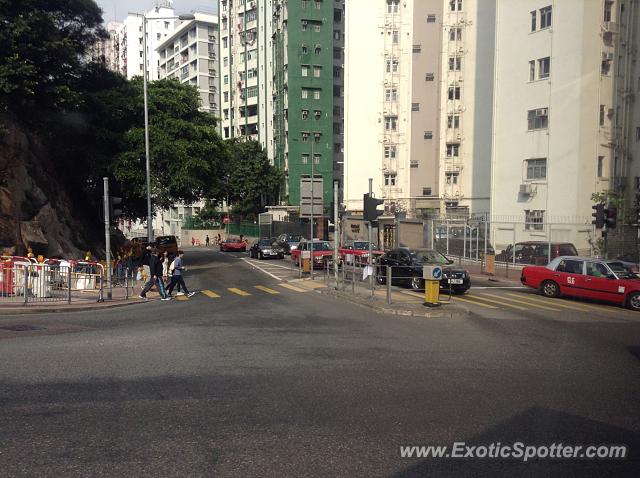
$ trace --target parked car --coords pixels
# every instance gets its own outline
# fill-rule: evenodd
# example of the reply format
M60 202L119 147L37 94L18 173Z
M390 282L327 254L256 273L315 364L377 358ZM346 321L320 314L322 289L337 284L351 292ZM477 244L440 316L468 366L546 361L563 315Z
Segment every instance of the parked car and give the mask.
M270 239L260 239L255 241L249 250L249 255L252 259L254 257L260 259L273 258L277 258L281 259L284 257L284 253L277 243Z
M291 251L291 260L298 266L300 265L302 251L312 251L313 263L313 268L324 268L324 261L332 262L333 250L330 243L327 241L314 240L313 242L309 241L303 241L298 244L296 248Z
M165 236L160 236L156 237L155 246L155 250L159 252L168 252L169 254L176 255L178 250L177 238L173 235L169 235Z
M548 297L557 297L561 295L583 298L595 299L614 303L628 307L640 312L640 278L620 261L612 260L608 261L574 256L559 256L545 266L528 266L523 268L521 275L521 281L523 285L539 290L544 295Z
M305 240L301 235L289 234L281 234L277 239L277 243L286 255L290 255L293 250L295 250L300 242Z
M350 240L345 242L343 246L338 250L340 261L349 264L361 264L368 263L369 253L369 241L354 241ZM373 259L382 255L383 251L379 251L375 243L372 247L372 251Z
M235 238L228 238L220 243L220 251L223 252L234 251L245 252L247 244L239 239Z
M521 242L509 246L495 257L497 261L509 262L513 262L513 256L515 250L515 262L521 264L546 265L549 261L549 242L541 241L528 241L526 242ZM551 242L551 259L561 256L578 256L575 246L571 243L563 243Z
M469 273L463 268L452 266L453 262L437 251L426 249L412 249L404 247L390 250L382 256L378 260L377 281L381 284L386 283L387 266L391 267L392 284L407 285L416 290L424 289L423 266L428 265L435 265L442 266L443 276L440 282L440 288L445 289L457 294L466 292L471 286Z

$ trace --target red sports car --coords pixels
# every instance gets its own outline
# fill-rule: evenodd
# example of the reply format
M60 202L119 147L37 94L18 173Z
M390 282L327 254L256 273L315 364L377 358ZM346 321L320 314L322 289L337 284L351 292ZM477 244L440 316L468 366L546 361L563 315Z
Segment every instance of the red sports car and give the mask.
M540 290L546 297L557 297L561 295L601 300L626 306L633 310L640 311L640 277L634 273L620 261L612 260L608 261L574 256L563 256L553 259L547 266L528 266L523 268L521 275L521 284Z
M229 238L220 243L220 251L223 252L233 251L244 252L247 250L247 246L246 242L240 240L235 238Z

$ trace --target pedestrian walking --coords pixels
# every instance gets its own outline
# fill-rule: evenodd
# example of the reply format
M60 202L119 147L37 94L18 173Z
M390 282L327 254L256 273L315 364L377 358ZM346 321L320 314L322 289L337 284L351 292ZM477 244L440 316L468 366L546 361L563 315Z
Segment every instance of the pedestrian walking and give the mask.
M162 278L163 271L162 267L161 252L157 255L149 254L149 265L150 275L139 297L145 299L146 299L146 293L155 285L157 286L162 299L163 300L170 300L170 297L167 296Z
M210 239L208 235L206 235L205 241L206 247L209 247L210 243Z
M220 233L217 234L216 244L219 245L220 245L221 242L222 244L222 238Z
M167 291L168 297L172 297L171 296L173 289L176 285L180 288L181 286L181 292L178 292L177 295L185 295L185 294L189 297L193 296L196 292L189 292L186 285L184 281L183 274L186 269L184 268L183 261L184 251L179 250L176 257L174 261L174 268L173 273L170 284Z
M169 255L168 251L164 251L162 255L162 279L164 283L170 278L170 274L169 269L171 261Z

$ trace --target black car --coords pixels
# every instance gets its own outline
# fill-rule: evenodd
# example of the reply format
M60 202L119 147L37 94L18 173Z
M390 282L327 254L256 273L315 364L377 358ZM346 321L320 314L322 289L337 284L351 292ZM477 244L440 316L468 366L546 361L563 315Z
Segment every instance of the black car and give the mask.
M296 249L299 243L305 240L301 235L291 234L281 234L277 239L277 243L284 253L285 254L290 255L292 250Z
M260 239L255 241L249 250L249 255L252 259L254 257L259 259L272 258L277 258L282 259L284 255L283 249L279 247L277 243L273 242L272 239Z
M407 285L416 290L424 289L423 266L427 265L431 266L435 265L442 266L443 276L440 282L441 289L445 289L457 294L466 292L471 286L469 273L463 268L450 266L453 262L440 253L434 250L422 249L397 248L389 251L378 259L377 281L381 284L386 283L386 266L391 266L392 284Z

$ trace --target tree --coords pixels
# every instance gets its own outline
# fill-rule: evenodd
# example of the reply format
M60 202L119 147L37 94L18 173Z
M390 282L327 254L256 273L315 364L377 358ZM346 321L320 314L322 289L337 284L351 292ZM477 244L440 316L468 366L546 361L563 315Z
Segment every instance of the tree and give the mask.
M0 65L0 112L10 113L25 122L31 123L39 121L39 112L74 107L78 105L80 96L73 86L80 76L85 56L88 50L97 40L105 37L106 33L102 26L101 10L93 0L0 0Z
M168 79L153 82L148 85L151 186L154 207L167 208L177 202L192 203L204 198L219 202L225 193L224 165L229 159L229 147L218 135L214 116L199 110L200 100L197 88ZM114 177L121 183L121 192L125 204L136 206L128 210L129 215L136 217L146 217L146 207L140 207L146 197L146 167L143 117L142 78L136 78L131 82L137 93L136 102L136 126L126 132L124 150L118 157L113 168Z
M228 141L232 152L231 159L227 167L227 171L229 200L233 206L234 213L244 217L255 217L258 213L262 212L267 204L276 202L283 176L281 172L269 162L267 155L260 143L253 141L242 141L236 139Z

